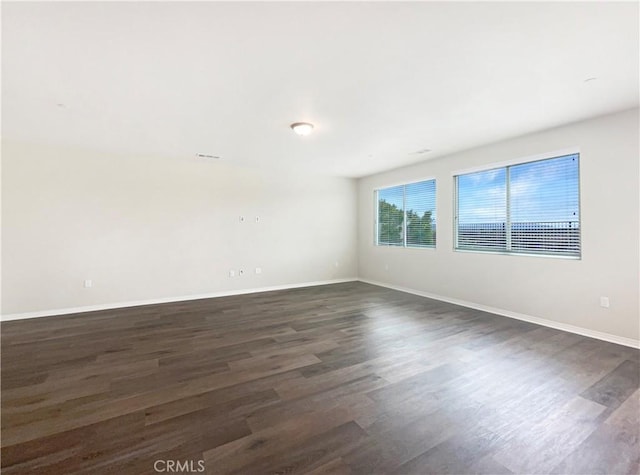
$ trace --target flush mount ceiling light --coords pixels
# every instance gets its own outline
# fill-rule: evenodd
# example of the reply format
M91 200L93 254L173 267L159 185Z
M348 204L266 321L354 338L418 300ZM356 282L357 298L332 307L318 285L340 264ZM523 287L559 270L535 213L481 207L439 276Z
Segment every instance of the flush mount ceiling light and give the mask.
M314 127L313 124L304 122L297 122L290 125L291 129L297 134L303 136L309 135L312 131Z

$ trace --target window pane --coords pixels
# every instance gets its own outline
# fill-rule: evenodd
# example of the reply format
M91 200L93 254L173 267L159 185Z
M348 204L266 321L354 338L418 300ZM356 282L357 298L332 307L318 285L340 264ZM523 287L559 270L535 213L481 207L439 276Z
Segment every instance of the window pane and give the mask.
M405 185L405 200L407 224L407 247L431 247L435 246L435 217L435 180L430 180L417 183Z
M458 210L457 249L506 250L506 168L495 169L457 176L457 198Z
M404 228L403 186L394 187L378 190L378 239L377 243L380 245L398 245L402 246L404 243L403 226Z
M511 167L509 171L510 175L511 243L511 250L518 252L537 252L579 255L580 249L578 157L578 155L570 155L557 158L528 163Z

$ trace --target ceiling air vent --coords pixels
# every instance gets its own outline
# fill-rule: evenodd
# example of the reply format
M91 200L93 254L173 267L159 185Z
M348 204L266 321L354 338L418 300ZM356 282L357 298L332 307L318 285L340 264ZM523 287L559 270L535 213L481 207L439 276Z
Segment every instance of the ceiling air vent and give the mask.
M211 160L212 159L219 159L222 157L209 154L200 153L196 153L196 157L202 159L207 159Z

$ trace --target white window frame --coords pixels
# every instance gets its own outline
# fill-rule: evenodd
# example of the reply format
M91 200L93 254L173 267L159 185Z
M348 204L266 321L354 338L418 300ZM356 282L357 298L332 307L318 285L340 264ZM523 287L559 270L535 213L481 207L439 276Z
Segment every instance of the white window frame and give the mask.
M438 218L437 207L437 196L438 184L435 176L430 176L428 177L422 178L410 181L404 181L387 184L375 187L373 191L374 212L373 233L373 245L380 248L417 249L435 250L437 246L437 234L435 242L433 246L407 246L406 217L406 207L405 205L406 197L403 196L403 209L404 217L403 221L405 228L403 235L403 245L397 245L379 244L378 228L379 208L378 195L378 191L385 189L394 187L412 185L414 184L433 180L435 185L435 202L434 211L436 211L436 218L434 221L437 233L438 227L437 222Z
M498 162L460 170L452 171L451 175L453 180L453 251L463 253L473 253L536 257L575 260L581 260L583 255L582 237L583 221L581 206L582 199L581 194L582 185L581 162L581 153L579 147L575 146L550 152ZM580 226L579 241L580 255L563 255L547 253L532 253L512 251L477 249L458 249L458 242L458 176L473 173L493 170L502 168L506 168L506 193L507 197L506 204L506 219L505 226L510 226L511 217L510 212L509 190L510 184L509 167L518 165L576 154L579 156L578 167L578 213ZM511 244L507 242L507 249ZM506 239L510 238L509 232Z

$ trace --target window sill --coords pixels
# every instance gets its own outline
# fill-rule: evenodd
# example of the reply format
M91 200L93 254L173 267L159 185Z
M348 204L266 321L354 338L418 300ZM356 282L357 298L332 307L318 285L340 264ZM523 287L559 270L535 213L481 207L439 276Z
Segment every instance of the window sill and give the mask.
M454 248L454 252L465 253L488 254L492 255L513 256L533 257L546 258L558 259L567 260L582 260L581 256L550 254L536 253L516 252L494 251L484 250L464 249L460 249Z
M413 246L391 245L387 245L373 244L374 249L375 248L390 249L397 249L420 250L429 250L434 251L436 250L436 246Z

